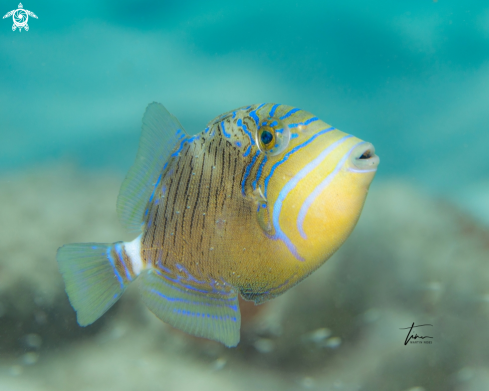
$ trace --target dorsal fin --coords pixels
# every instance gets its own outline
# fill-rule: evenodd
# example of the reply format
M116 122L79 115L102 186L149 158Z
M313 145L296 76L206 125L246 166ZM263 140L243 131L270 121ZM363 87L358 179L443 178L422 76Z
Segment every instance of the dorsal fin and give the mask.
M142 120L142 133L136 158L121 186L117 202L117 211L122 224L131 232L140 232L146 206L165 164L178 141L187 135L176 117L169 113L163 105L154 102L148 105Z

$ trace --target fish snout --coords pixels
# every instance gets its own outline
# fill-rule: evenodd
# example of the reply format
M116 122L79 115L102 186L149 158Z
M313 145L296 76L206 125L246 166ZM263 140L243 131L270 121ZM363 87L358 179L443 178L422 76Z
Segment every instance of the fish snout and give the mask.
M375 147L370 143L366 142L361 144L354 148L350 156L351 162L354 167L358 170L363 171L367 171L376 170L379 163L379 157L375 153Z

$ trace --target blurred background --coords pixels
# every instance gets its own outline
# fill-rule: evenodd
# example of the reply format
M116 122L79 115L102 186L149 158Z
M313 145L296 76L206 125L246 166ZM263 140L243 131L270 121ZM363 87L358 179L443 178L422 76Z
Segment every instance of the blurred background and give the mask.
M12 16L0 21L0 390L69 390L278 389L442 391L489 389L489 270L489 161L486 157L489 137L489 5L482 1L428 0L392 1L221 1L88 1L71 3L50 1L22 3L39 18L28 19L29 31L12 31ZM140 305L137 293L131 292L94 326L79 328L65 295L55 259L56 248L68 242L129 240L116 220L115 205L119 184L135 158L144 108L153 100L164 104L191 134L199 132L218 114L252 103L275 102L303 108L339 129L375 144L381 163L357 229L337 255L311 277L281 297L262 306L248 308L240 347L229 350L211 342L188 338L158 321ZM412 324L432 323L433 344L404 345L405 329ZM1 16L18 7L17 2L0 0Z

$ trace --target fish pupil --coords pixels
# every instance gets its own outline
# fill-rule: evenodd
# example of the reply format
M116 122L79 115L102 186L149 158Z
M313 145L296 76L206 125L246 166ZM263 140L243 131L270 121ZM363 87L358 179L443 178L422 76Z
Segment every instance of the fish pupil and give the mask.
M265 130L261 134L261 141L262 141L264 145L268 145L273 139L273 136L270 132Z

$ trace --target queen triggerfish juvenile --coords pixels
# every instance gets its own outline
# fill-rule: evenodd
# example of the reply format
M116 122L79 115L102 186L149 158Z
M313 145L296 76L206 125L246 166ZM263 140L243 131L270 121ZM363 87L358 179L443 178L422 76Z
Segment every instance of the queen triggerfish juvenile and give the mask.
M176 118L159 103L151 103L143 116L142 134L136 159L121 187L117 202L117 210L124 227L140 235L131 242L68 244L58 250L57 259L69 299L77 314L78 323L83 326L89 325L101 316L118 300L130 283L138 278L143 301L152 312L163 321L190 334L219 341L229 347L236 346L240 339L240 316L238 293L246 300L262 303L288 290L324 263L344 242L355 226L379 162L372 145L336 129L303 110L274 103L246 106L218 116L200 134L189 136Z

